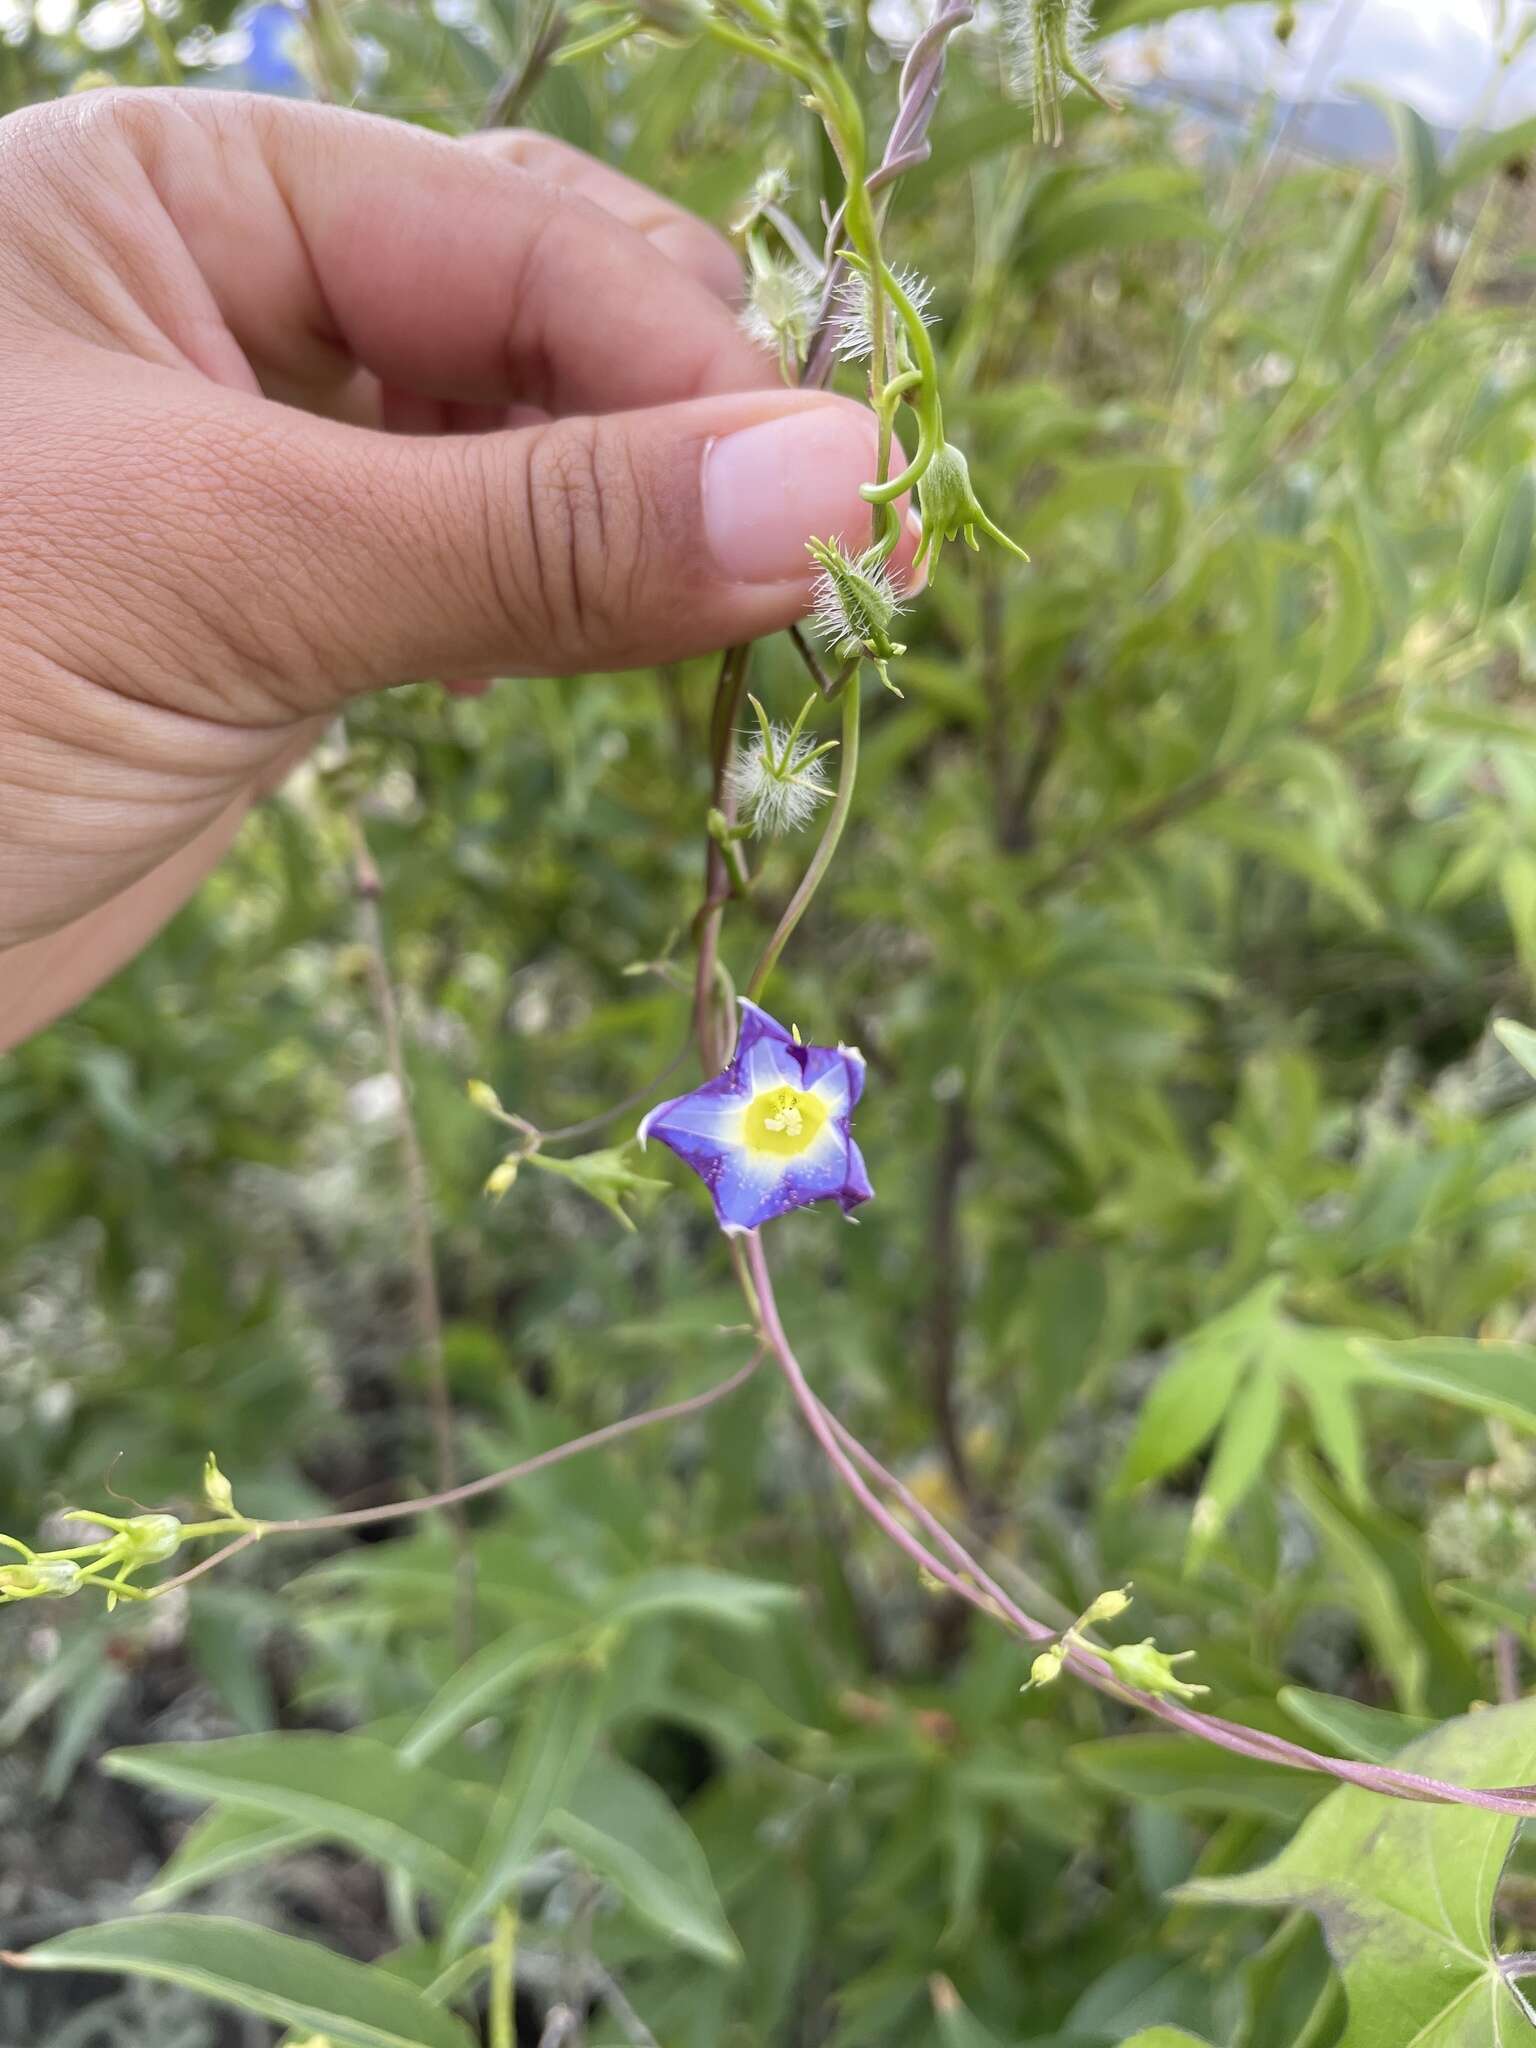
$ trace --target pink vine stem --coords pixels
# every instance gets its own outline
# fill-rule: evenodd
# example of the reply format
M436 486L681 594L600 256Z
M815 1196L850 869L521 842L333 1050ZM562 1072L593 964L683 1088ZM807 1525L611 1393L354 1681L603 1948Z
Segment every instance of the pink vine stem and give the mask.
M956 1537L825 1408L811 1386L785 1332L760 1235L754 1232L746 1240L745 1256L764 1340L779 1366L805 1422L843 1484L880 1531L944 1588L1033 1645L1054 1639L1058 1633L1024 1612ZM1536 1815L1536 1787L1467 1788L1399 1768L1329 1757L1292 1742L1123 1684L1103 1660L1076 1650L1067 1658L1068 1669L1096 1690L1216 1746L1258 1762L1320 1774L1382 1794L1416 1802L1467 1806L1527 1818ZM878 1496L875 1485L892 1495L935 1544L931 1550Z

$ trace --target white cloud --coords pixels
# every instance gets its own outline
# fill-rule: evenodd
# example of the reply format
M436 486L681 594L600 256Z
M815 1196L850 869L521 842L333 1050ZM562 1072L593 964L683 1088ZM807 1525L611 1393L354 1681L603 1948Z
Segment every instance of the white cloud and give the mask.
M1274 4L1192 10L1155 29L1129 32L1112 43L1111 66L1129 77L1156 69L1171 74L1239 81L1252 89L1274 89L1284 97L1340 96L1363 84L1405 100L1433 121L1450 127L1473 121L1499 125L1536 112L1536 38L1502 72L1499 57L1518 25L1536 14L1536 0L1306 0L1297 10L1297 31L1287 48L1276 42Z

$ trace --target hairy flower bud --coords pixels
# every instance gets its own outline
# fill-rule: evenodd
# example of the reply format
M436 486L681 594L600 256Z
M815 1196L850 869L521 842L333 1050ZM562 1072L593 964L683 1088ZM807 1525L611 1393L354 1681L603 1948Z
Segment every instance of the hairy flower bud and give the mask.
M727 773L727 785L742 820L757 836L776 837L802 829L829 794L830 786L824 763L825 748L799 731L766 721L759 709L760 727L738 746Z
M1062 100L1075 84L1083 88L1105 105L1116 110L1119 104L1104 91L1090 70L1089 44L1093 26L1091 0L1008 0L1008 21L1015 53L1015 87L1033 104L1035 140L1060 143L1063 138Z
M815 328L820 299L819 281L800 263L770 259L754 261L748 289L748 299L739 319L748 339L776 354L786 381L791 381L803 360Z
M851 362L869 359L873 351L872 293L868 276L856 270L842 279L834 296L832 323L835 352L842 361ZM915 269L907 267L895 274L897 282L910 304L913 312L924 326L932 326L934 317L928 310L933 288Z
M813 588L815 626L833 652L845 661L867 654L889 686L886 664L907 650L892 638L892 626L906 607L887 563L872 550L851 558L839 542L828 543L813 538L806 546L821 570Z

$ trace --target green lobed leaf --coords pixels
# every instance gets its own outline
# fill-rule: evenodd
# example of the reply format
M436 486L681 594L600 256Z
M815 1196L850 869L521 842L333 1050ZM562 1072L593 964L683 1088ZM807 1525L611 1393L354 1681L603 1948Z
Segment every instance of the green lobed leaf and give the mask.
M1341 2048L1507 2048L1528 2040L1534 2014L1514 1984L1505 1981L1494 1951L1493 1910L1500 1877L1519 1825L1512 1816L1393 1800L1350 1786L1332 1793L1273 1862L1241 1876L1194 1881L1175 1896L1209 1905L1304 1907L1318 1916L1348 1994L1349 2020ZM1403 1767L1453 1782L1491 1787L1536 1779L1536 1699L1459 1718L1412 1745L1398 1758Z

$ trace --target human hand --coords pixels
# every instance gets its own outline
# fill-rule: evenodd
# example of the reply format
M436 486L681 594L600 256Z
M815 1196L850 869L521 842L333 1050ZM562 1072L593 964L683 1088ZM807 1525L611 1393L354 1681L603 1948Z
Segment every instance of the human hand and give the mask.
M214 864L247 808L354 694L430 675L563 674L682 658L782 628L806 609L807 536L858 532L875 457L873 417L846 399L784 391L729 309L738 265L722 238L639 187L559 144L522 134L459 143L359 114L218 93L92 94L0 121L0 1049L59 1012L134 952Z

